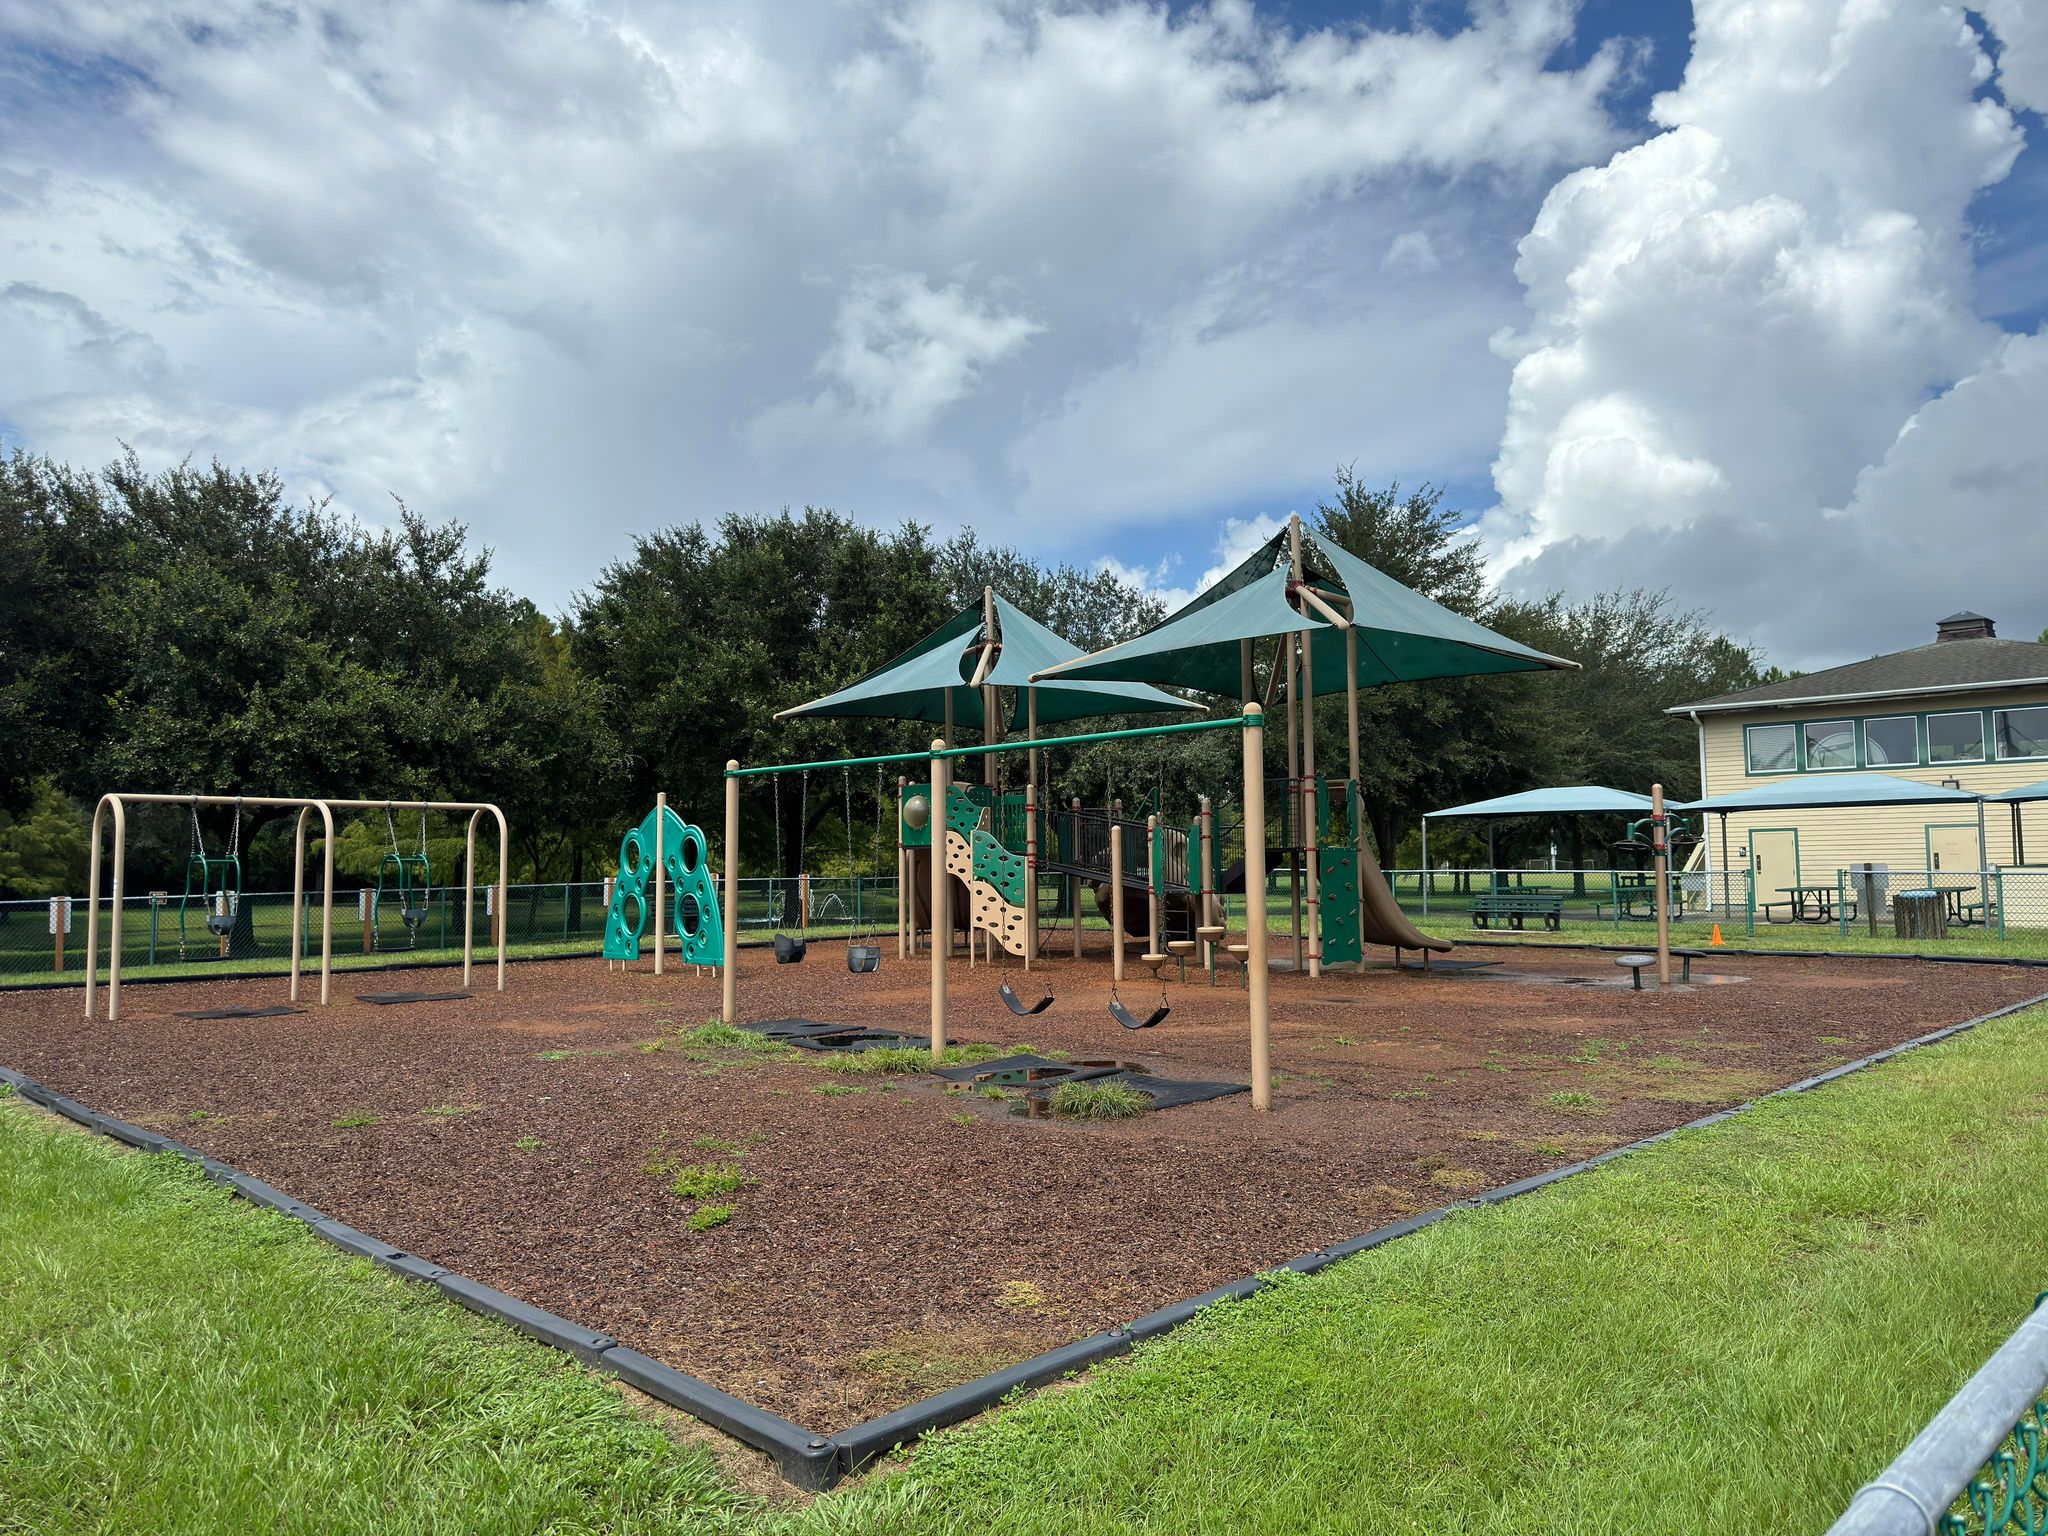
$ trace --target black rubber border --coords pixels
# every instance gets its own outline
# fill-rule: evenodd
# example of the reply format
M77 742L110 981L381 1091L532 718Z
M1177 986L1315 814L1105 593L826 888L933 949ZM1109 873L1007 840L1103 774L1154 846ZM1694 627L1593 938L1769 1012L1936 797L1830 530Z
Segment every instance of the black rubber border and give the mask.
M254 1203L305 1223L320 1239L409 1279L433 1285L447 1298L473 1311L494 1317L770 1456L783 1476L800 1488L820 1492L894 1450L994 1407L1013 1395L1061 1379L1171 1331L1214 1304L1247 1299L1272 1284L1275 1272L1309 1275L1427 1228L1459 1212L1503 1204L1682 1134L1715 1125L1774 1098L1805 1092L2048 1001L2044 993L1897 1044L1659 1133L1383 1226L1153 1311L1130 1323L1066 1344L829 1436L819 1435L619 1343L615 1339L373 1238L255 1178L167 1137L92 1110L16 1071L0 1066L0 1077L25 1099L139 1150L169 1153L198 1164L210 1178Z
M1724 956L1867 961L1917 961L1935 964L1995 966L2048 969L2048 960L2034 958L1828 950L1758 949L1675 944L1673 948L1689 948L1697 951L1695 958ZM1454 942L1460 946L1562 951L1637 952L1643 945L1606 944L1583 941L1552 942L1461 937Z

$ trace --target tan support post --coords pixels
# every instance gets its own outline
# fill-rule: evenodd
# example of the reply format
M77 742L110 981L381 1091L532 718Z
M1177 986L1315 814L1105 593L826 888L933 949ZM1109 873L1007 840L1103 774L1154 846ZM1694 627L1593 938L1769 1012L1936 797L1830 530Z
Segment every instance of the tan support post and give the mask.
M370 888L359 888L359 914L361 922L361 953L368 956L373 952L373 933L375 921L376 895Z
M951 947L949 879L943 858L945 826L944 812L951 780L952 759L935 754L931 760L933 810L931 822L934 842L928 862L931 874L930 906L932 922L930 1032L934 1063L941 1062L946 1045L947 1019L947 970ZM944 749L944 741L933 742L934 754Z
M1067 877L1072 925L1072 954L1075 959L1080 959L1083 953L1082 940L1082 885L1078 875L1070 873ZM1078 841L1082 800L1077 796L1072 798L1070 806L1072 835Z
M1300 824L1302 801L1298 764L1299 742L1298 709L1299 650L1294 635L1282 636L1286 658L1287 757L1284 776L1283 823L1287 839L1290 887L1291 937L1295 972L1300 974L1304 963L1302 918L1303 865L1301 856L1302 830Z
M1148 947L1146 952L1149 957L1161 954L1161 895L1159 887L1159 866L1158 851L1159 817L1154 813L1148 815L1147 826Z
M1360 777L1360 745L1357 632L1355 626L1346 630L1348 765L1348 781L1352 788L1346 815L1356 811L1356 825L1351 828L1358 855L1357 870L1365 868L1366 833L1364 824L1362 784ZM1361 968L1364 955L1364 922L1365 904L1362 897L1357 903L1358 927L1357 937ZM1430 951L1424 950L1426 967Z
M1026 838L1026 859L1027 873L1025 885L1026 905L1024 970L1029 971L1038 955L1038 857L1036 807L1036 776L1028 780L1025 789Z
M1311 979L1321 975L1321 947L1319 897L1319 820L1315 771L1314 710L1316 705L1311 633L1304 631L1299 636L1301 662L1301 685L1299 691L1301 767L1298 808L1301 819L1300 839L1304 848L1307 966ZM1299 586L1305 583L1299 515L1289 516L1291 578ZM1298 969L1303 939L1298 921L1296 940ZM1297 913L1303 903L1297 900Z
M1197 885L1197 927L1208 926L1211 920L1212 903L1216 898L1211 884L1217 855L1213 845L1214 819L1210 797L1199 797L1199 822L1201 841L1199 879ZM1213 979L1215 967L1215 945L1213 940L1206 940L1202 946L1204 967Z
M810 914L810 878L807 872L799 872L799 887L800 929L807 933Z
M1653 862L1655 885L1654 899L1657 925L1657 956L1660 987L1668 989L1671 983L1670 968L1669 924L1668 836L1666 832L1663 786L1656 782L1651 789L1652 811Z
M664 973L665 937L664 917L665 901L665 813L667 801L665 792L658 792L656 798L652 928L655 944L653 971L658 976Z
M1264 882L1249 875L1264 868L1266 849L1263 788L1263 716L1256 704L1246 708L1243 749L1246 862L1246 959L1250 1037L1250 1069L1253 1109L1267 1112L1271 1107L1271 1067L1269 1021L1270 977L1268 967L1267 918Z
M899 959L907 958L908 946L906 931L910 923L910 908L908 872L902 815L902 808L907 787L907 778L899 775L897 800L895 808L897 892L897 931Z
M1120 821L1112 820L1110 835L1111 934L1113 983L1121 983L1124 973L1124 893L1122 847L1122 827Z
M724 910L722 997L722 1021L728 1024L736 1024L736 987L738 878L739 858L739 814L740 780L732 775L739 767L738 761L729 759L726 765L725 796Z

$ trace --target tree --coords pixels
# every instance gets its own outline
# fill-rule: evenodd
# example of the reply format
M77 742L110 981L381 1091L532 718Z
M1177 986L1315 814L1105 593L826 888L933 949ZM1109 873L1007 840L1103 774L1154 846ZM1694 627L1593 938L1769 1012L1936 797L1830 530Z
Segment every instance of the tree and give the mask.
M79 874L86 862L89 820L81 808L46 777L35 783L30 808L17 814L0 811L0 897L20 899L72 894L79 889Z

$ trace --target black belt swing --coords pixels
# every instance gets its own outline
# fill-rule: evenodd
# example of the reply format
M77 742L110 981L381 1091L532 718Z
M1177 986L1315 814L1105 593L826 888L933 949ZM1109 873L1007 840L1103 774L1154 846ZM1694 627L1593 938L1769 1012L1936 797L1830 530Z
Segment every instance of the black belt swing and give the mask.
M1171 1011L1163 986L1159 1003L1147 1017L1140 1019L1122 1004L1113 983L1111 1000L1108 1006L1109 1013L1123 1028L1134 1031L1154 1027L1166 1019Z
M780 773L770 776L773 799L775 851L777 879L771 886L770 920L779 928L784 914L785 895L782 883L781 838L779 795ZM777 931L772 941L777 965L802 963L807 954L807 934L792 935ZM808 772L800 777L799 844L799 867L803 858L806 830Z

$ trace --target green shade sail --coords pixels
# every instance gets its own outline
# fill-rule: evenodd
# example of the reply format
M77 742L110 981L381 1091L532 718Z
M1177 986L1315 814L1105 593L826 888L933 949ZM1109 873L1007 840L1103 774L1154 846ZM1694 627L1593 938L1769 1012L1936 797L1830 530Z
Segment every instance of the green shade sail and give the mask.
M1828 773L1807 776L1669 807L1674 810L1725 813L1795 809L1929 805L1936 806L1976 805L1981 797L1975 794L1891 775L1871 773Z
M1464 817L1477 818L1500 818L1522 816L1561 816L1595 814L1645 815L1652 809L1650 796L1601 786L1562 786L1527 791L1424 813L1426 818Z
M969 683L979 663L983 638L983 613L979 606L961 612L897 658L833 694L780 712L776 718L861 717L944 722L947 694L951 693L955 726L986 730L980 688ZM1187 701L1143 684L1090 681L1037 685L1028 681L1033 673L1083 655L1081 650L998 594L995 598L998 650L986 683L1017 690L1007 729L1020 732L1029 722L1025 688L1035 689L1039 726L1119 714L1190 710Z
M1240 697L1242 642L1299 633L1311 634L1312 693L1343 693L1347 687L1347 648L1342 630L1307 604L1294 606L1284 530L1224 578L1141 637L1037 672L1042 683L1096 680L1154 683ZM1576 668L1575 663L1542 653L1489 629L1407 588L1357 557L1304 531L1304 569L1312 586L1339 610L1348 595L1358 636L1358 684L1362 688L1445 677Z

